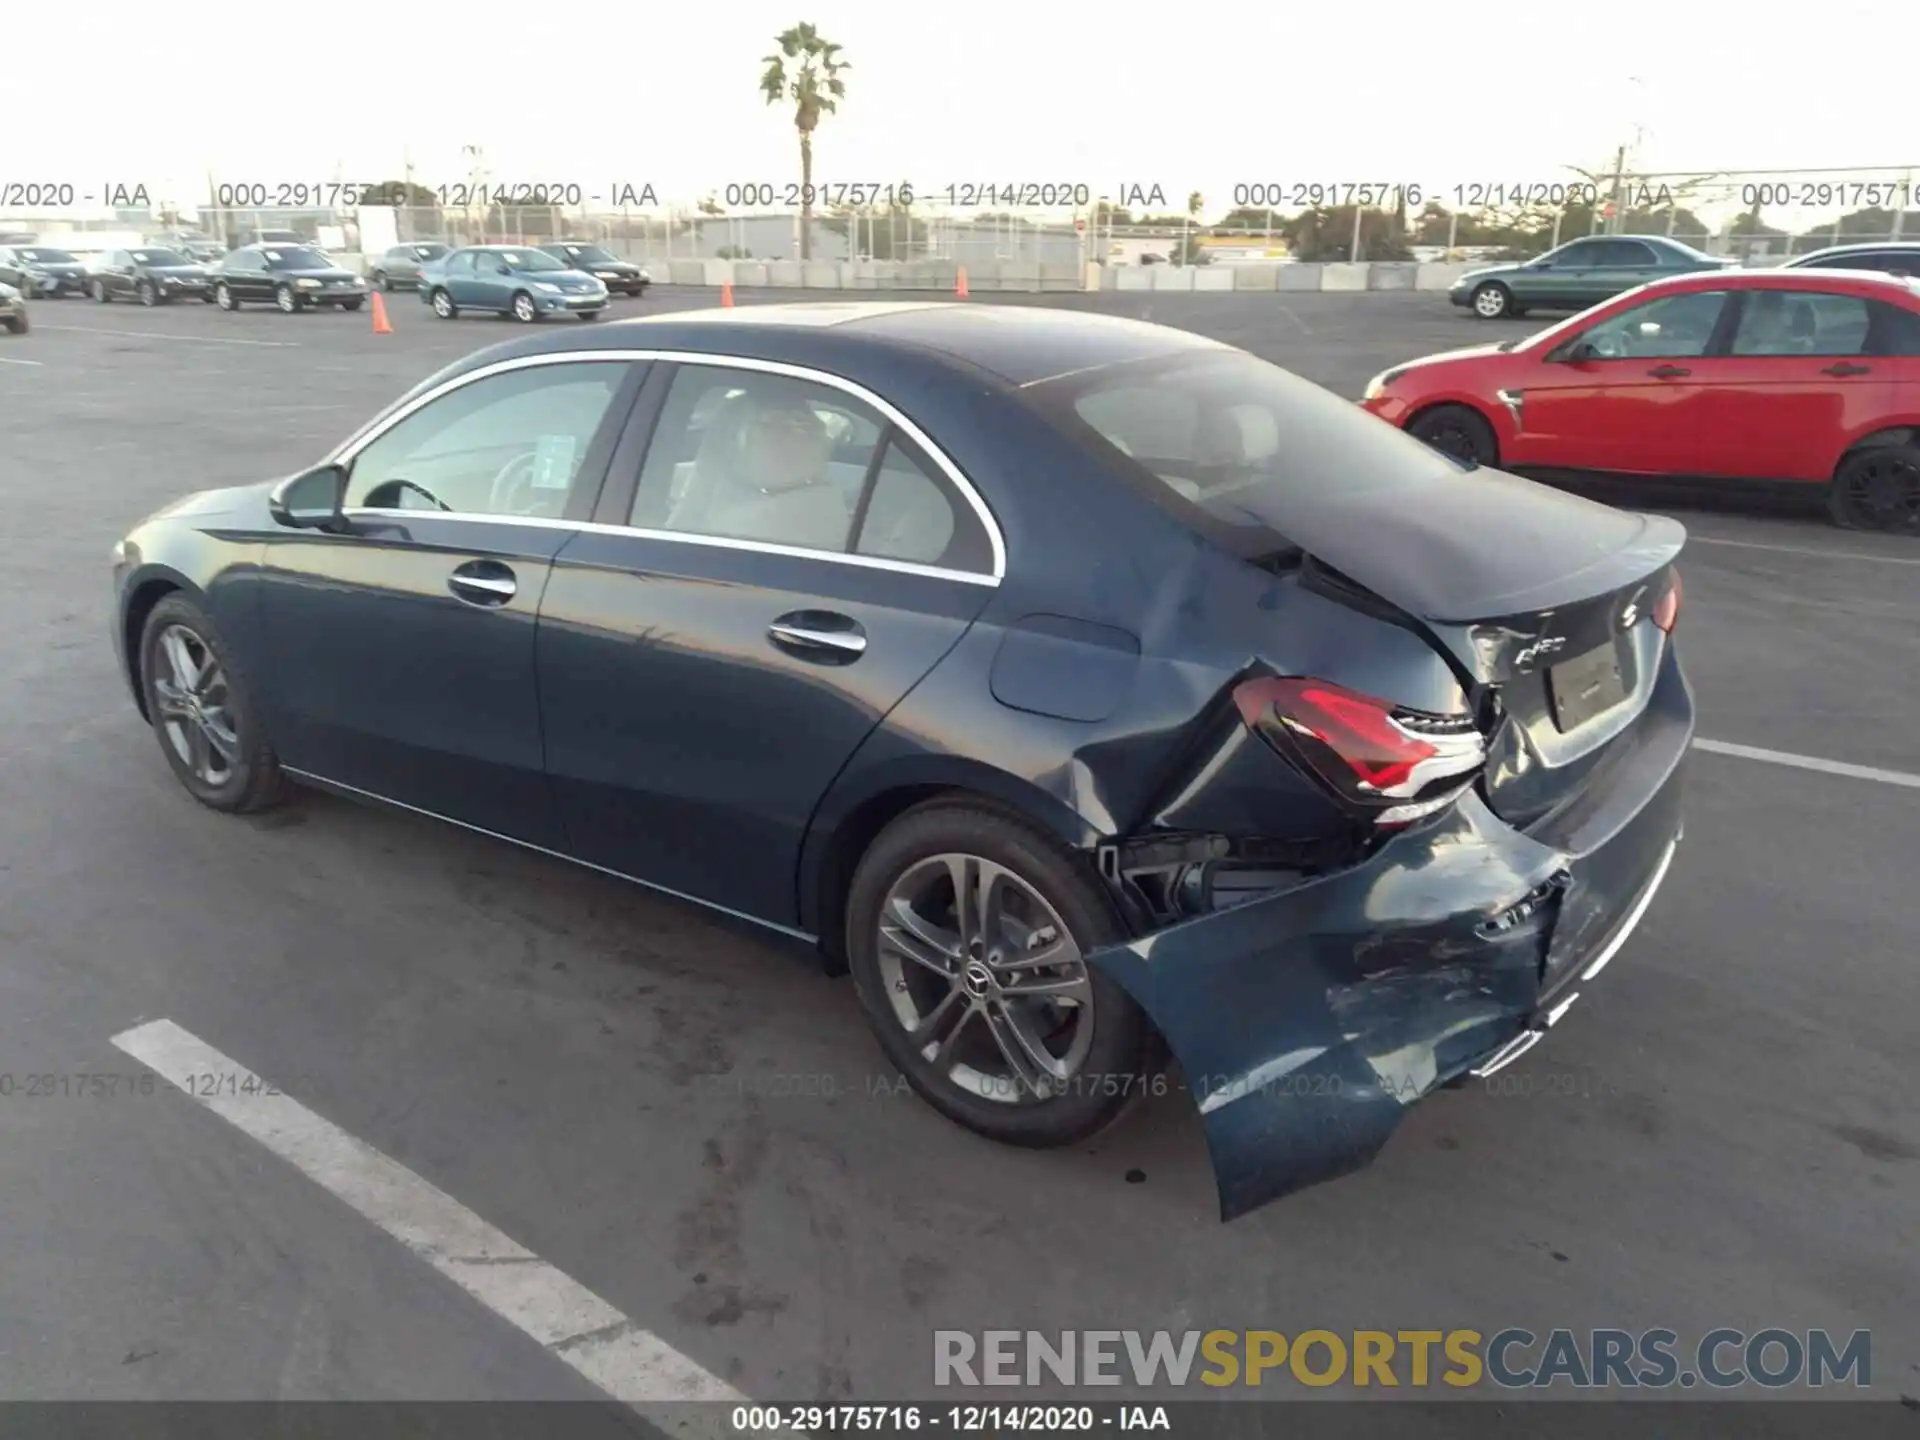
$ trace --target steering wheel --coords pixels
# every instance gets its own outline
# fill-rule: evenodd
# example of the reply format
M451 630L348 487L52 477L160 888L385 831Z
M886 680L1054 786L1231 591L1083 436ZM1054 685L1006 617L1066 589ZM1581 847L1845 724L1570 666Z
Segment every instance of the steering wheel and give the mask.
M529 450L513 457L498 470L491 483L489 494L489 510L496 514L532 516L541 514L550 502L547 494L534 485L537 452Z

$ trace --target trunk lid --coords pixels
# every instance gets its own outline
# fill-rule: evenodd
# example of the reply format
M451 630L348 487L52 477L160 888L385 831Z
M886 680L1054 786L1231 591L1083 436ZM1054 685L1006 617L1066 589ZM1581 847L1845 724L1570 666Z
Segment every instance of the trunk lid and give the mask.
M1492 810L1523 829L1577 798L1613 746L1639 720L1651 695L1667 637L1650 616L1673 582L1672 565L1685 543L1685 528L1669 518L1619 511L1498 472L1482 471L1414 506L1381 506L1375 497L1330 492L1305 503L1294 496L1285 518L1287 537L1308 556L1309 583L1327 592L1393 612L1444 656L1460 678L1488 737L1489 758L1481 788Z

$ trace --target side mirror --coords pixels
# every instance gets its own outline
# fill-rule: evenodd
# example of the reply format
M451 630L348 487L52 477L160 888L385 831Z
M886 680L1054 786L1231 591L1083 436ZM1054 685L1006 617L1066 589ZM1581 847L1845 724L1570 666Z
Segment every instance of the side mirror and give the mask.
M276 522L289 528L322 530L332 533L344 533L350 528L342 510L348 475L343 466L325 465L289 478L276 486L269 496L269 511Z

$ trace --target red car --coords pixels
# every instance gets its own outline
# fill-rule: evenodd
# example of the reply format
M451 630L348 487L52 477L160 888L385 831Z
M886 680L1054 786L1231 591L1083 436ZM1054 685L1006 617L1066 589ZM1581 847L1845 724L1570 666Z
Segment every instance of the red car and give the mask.
M1542 478L1666 477L1701 481L1776 482L1823 487L1830 515L1840 526L1920 535L1920 278L1796 269L1717 272L1673 278L1642 286L1524 340L1443 353L1392 368L1369 382L1362 403L1369 411L1456 458Z

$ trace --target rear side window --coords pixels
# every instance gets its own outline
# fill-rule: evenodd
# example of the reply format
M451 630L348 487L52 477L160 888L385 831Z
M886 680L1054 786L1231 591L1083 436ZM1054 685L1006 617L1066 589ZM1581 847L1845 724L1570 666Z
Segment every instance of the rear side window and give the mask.
M1869 302L1874 332L1870 348L1871 353L1889 356L1920 356L1920 313L1883 302Z
M1813 291L1768 290L1748 292L1731 349L1736 356L1859 355L1866 352L1869 324L1868 301L1855 296Z
M1055 426L1093 451L1121 475L1235 549L1286 533L1289 509L1331 491L1416 502L1430 489L1461 473L1464 467L1321 387L1243 352L1225 351L1143 365L1127 365L1029 387L1026 396Z

